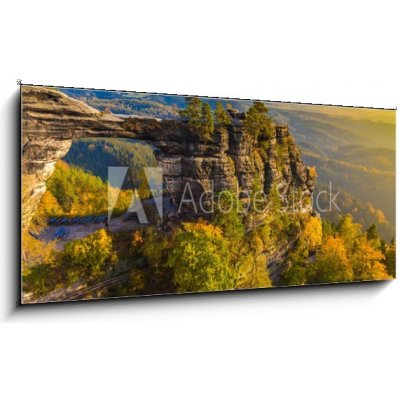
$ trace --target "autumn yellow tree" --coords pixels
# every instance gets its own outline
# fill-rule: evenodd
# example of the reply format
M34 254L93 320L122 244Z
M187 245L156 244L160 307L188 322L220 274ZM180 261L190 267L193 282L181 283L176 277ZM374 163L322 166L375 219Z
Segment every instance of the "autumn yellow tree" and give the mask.
M240 247L235 265L237 270L237 279L235 287L241 289L272 287L272 283L267 270L267 264L268 260L265 252L266 246L266 241L268 241L268 236L262 234L266 231L260 227L258 229L253 231L247 235L246 240ZM234 263L236 260L232 260Z
M317 171L315 166L312 166L308 168L310 178L312 179L316 179L318 176Z
M54 195L48 190L47 190L42 197L37 213L42 213L48 216L59 216L63 215L63 211Z
M308 250L314 252L318 246L322 245L322 228L321 219L316 216L311 216L306 222L302 234L302 238L306 244Z
M57 282L57 276L58 274L55 266L56 254L54 242L45 243L32 236L28 231L24 231L22 234L22 282L24 293L31 293L37 296L43 295L53 290Z
M308 278L308 283L320 283L347 282L353 280L353 270L348 258L345 244L342 238L329 236L322 246L320 251L317 255L316 261L314 264L310 264L307 268Z
M112 239L109 233L104 229L100 229L87 237L67 243L61 257L60 263L60 267L65 270L70 285L78 280L87 281L96 280L105 275L110 271L115 261L115 256L112 251Z
M362 225L353 222L353 217L349 214L347 214L341 218L339 222L337 227L337 231L338 235L342 238L347 250L352 252L356 239L362 235Z
M353 278L355 281L378 280L382 280L389 279L389 276L383 263L384 257L381 251L374 248L370 241L366 237L362 237L357 241L354 252L351 257L351 262L354 274Z
M267 259L266 255L262 254L249 253L244 255L238 264L238 277L234 288L241 289L262 288L271 287L272 285L269 275L267 271Z

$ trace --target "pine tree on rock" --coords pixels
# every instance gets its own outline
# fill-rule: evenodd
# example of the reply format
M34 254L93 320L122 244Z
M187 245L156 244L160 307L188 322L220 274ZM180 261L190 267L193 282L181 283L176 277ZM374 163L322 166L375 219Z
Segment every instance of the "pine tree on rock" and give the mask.
M214 123L213 114L210 105L207 103L203 102L202 106L201 115L201 120L202 124L201 133L200 137L204 140L211 140L212 138L211 136L214 130Z

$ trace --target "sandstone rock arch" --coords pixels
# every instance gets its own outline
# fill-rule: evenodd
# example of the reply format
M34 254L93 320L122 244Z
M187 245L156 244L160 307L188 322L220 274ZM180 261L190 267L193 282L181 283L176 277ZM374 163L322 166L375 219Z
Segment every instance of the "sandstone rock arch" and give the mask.
M159 164L163 169L166 185L173 198L179 199L186 182L194 182L202 191L210 190L212 183L215 191L238 188L251 191L255 175L260 177L266 190L280 180L301 189L307 195L311 195L314 183L309 171L302 162L299 151L294 144L286 127L275 127L275 137L271 138L267 165L254 150L252 145L253 141L242 131L244 114L231 115L233 123L229 133L221 135L210 142L206 142L192 138L187 134L185 126L174 120L160 120L149 118L135 118L123 119L97 110L52 88L23 85L21 89L22 141L21 157L22 179L22 227L26 228L46 188L46 181L53 172L55 163L67 153L74 139L89 137L107 137L139 139L158 148L156 155ZM278 144L281 148L279 152L275 151Z

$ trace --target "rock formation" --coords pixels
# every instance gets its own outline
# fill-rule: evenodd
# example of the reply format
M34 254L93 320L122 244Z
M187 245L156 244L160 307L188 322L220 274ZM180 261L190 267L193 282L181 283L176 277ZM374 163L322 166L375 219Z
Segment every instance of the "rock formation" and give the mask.
M87 137L119 137L140 139L157 147L156 157L163 170L166 186L175 202L179 202L187 184L189 184L195 198L199 198L203 192L211 190L218 192L226 189L248 191L252 191L257 181L267 194L274 186L280 186L285 194L292 190L298 191L309 198L315 185L309 169L304 166L298 149L286 126L274 126L272 137L260 148L257 142L247 134L243 128L243 122L247 115L231 110L230 114L232 123L224 132L215 135L213 139L204 140L196 136L190 135L183 123L172 120L159 120L148 118L134 118L122 119L96 110L54 89L31 86L22 86L22 200L23 206L22 217L23 227L27 226L46 188L46 180L51 175L56 161L64 156L69 150L72 140Z

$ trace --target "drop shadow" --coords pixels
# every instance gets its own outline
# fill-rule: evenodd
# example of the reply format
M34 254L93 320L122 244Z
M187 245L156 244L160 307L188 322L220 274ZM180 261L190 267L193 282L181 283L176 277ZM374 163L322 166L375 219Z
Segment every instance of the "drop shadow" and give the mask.
M10 195L9 206L5 213L5 218L8 222L8 238L7 243L9 247L6 251L9 252L8 265L5 265L6 268L7 296L5 300L6 313L10 315L16 312L20 305L21 283L21 182L21 116L20 88L11 94L5 104L8 118L9 132L7 136L8 160L7 164L9 168L8 172L11 186L6 189Z
M53 318L60 315L61 310L64 317L73 317L89 312L97 314L114 311L117 307L119 311L157 309L175 307L192 308L197 306L208 307L223 303L247 302L248 303L264 301L273 302L285 300L294 301L301 299L314 298L320 302L321 296L330 298L340 296L359 296L363 299L370 300L380 294L392 281L357 282L295 287L281 287L266 289L259 289L204 293L177 294L88 300L39 304L21 305L21 162L21 114L20 89L12 94L6 103L6 107L11 120L9 162L13 184L9 191L12 197L11 204L16 205L8 210L10 241L10 248L11 256L7 271L7 280L6 319L11 322L26 322L31 320L36 322L39 317Z
M40 304L23 305L16 307L9 317L10 322L37 322L38 318L52 319L60 317L62 311L63 318L80 320L83 315L101 316L106 318L113 315L114 311L139 313L144 312L152 313L158 311L177 307L189 313L200 307L204 310L210 307L226 306L228 301L230 306L241 305L249 306L254 303L273 304L280 304L312 300L319 301L345 296L349 299L357 297L360 303L371 301L390 285L392 281L372 281L366 282L343 283L289 287L280 287L264 289L257 289L217 292L162 295L86 300Z

